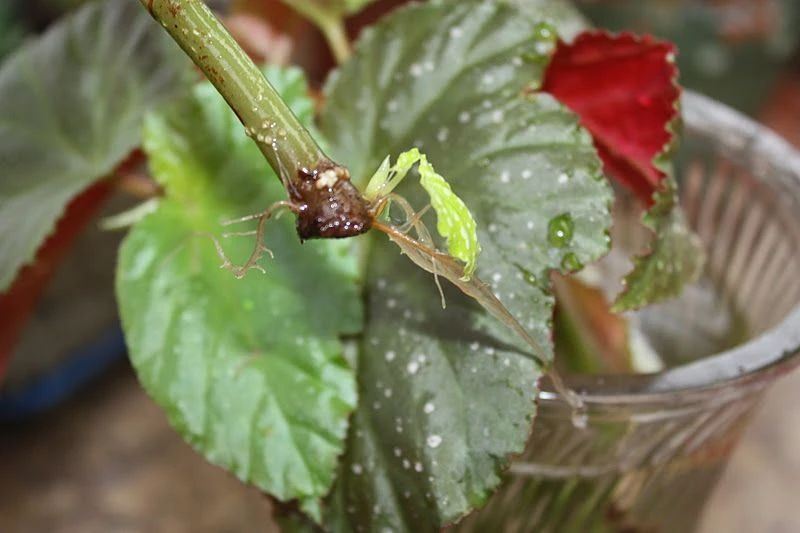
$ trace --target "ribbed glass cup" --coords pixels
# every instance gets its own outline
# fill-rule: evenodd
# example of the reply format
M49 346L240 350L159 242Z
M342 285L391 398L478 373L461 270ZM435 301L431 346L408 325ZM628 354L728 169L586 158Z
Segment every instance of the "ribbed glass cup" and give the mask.
M701 511L761 396L775 380L800 362L800 155L775 134L734 111L701 95L687 93L683 99L684 134L678 173L687 218L704 243L708 260L703 278L675 301L650 308L634 317L648 341L670 368L657 374L567 377L568 386L584 394L587 411L577 424L570 408L551 390L543 389L539 399L539 412L528 448L512 465L505 484L484 509L459 524L458 531L549 532L692 532L696 527Z

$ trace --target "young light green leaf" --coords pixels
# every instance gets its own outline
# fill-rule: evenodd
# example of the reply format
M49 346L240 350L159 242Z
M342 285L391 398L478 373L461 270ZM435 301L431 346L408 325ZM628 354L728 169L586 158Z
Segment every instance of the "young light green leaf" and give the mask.
M165 410L176 429L209 460L282 500L295 499L312 503L329 491L356 397L354 372L346 360L340 336L360 332L362 316L353 241L315 241L299 244L290 217L270 221L264 241L277 259L262 263L268 274L252 273L239 281L221 266L209 235L216 235L228 255L235 261L251 253L253 237L234 236L223 240L221 221L260 211L286 195L232 111L211 85L205 82L194 89L191 97L161 113L149 115L145 128L145 148L150 158L152 171L167 193L156 211L137 224L121 248L116 289L131 360L144 387ZM284 70L269 68L265 74L304 123L309 125L311 104L302 74L296 69Z
M476 223L466 205L452 190L450 186L442 176L436 173L433 167L427 160L426 156L422 155L419 164L419 170L421 183L430 196L432 206L437 215L437 232L446 239L449 254L465 263L463 281L469 280L475 270L480 249L477 236Z
M545 350L544 358L552 357L551 326L553 298L548 286L549 270L591 261L607 252L610 192L588 133L580 127L575 116L547 94L522 95L540 80L553 39L540 40L536 22L515 8L487 0L461 0L457 2L434 1L402 7L362 34L352 60L330 78L322 126L336 160L347 164L355 181L363 185L386 157L410 146L420 147L471 210L483 250L475 272ZM526 344L469 298L445 284L448 308L441 310L431 276L397 255L397 247L384 241L373 244L367 265L368 321L358 360L360 400L348 438L347 453L328 503L327 524L336 531L392 529L396 531L434 530L481 505L500 481L500 473L512 454L523 450L535 411L535 383L541 371ZM548 238L549 221L561 216L570 229L569 237L553 247ZM396 190L417 206L426 202L420 188L406 180Z
M390 156L387 156L373 176L369 181L364 194L365 198L369 201L374 201L380 197L390 194L400 183L406 176L410 170L420 159L421 155L418 149L414 148L400 154L395 164L390 169Z
M388 188L389 177L390 179L391 165L390 156L387 155L368 183L364 193L365 199L371 202L388 193L383 192Z
M437 215L437 230L446 241L449 254L466 264L461 280L468 281L474 272L480 248L477 237L476 224L464 202L454 193L445 179L437 173L424 155L416 147L400 154L394 166L389 167L390 161L388 156L382 163L368 183L364 195L367 200L374 201L391 193L401 182L415 164L419 163L419 172L421 185L427 191L433 208Z
M172 97L186 87L184 83L190 73L188 61L138 5L127 0L109 0L88 5L55 25L42 37L30 41L5 61L0 71L0 249L0 292L8 287L20 267L32 259L38 247L52 230L67 203L95 180L105 176L138 144L142 117L146 110Z

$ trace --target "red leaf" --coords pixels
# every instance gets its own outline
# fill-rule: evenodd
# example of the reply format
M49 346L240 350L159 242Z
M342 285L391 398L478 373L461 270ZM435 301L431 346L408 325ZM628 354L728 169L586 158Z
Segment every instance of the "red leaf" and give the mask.
M40 246L32 263L22 267L11 286L4 292L0 292L0 315L4 320L0 321L0 383L1 385L14 348L38 300L60 263L71 249L73 244L100 209L117 184L114 180L113 176L125 176L142 164L145 155L138 148L122 160L108 178L98 181L73 198L66 207L53 232ZM144 193L153 193L146 189Z
M653 204L653 196L665 174L654 165L654 158L662 152L673 139L668 127L678 116L677 101L681 92L676 82L678 72L673 60L676 49L673 44L657 40L650 36L636 36L629 33L614 35L600 31L589 31L578 35L571 44L560 41L545 74L542 90L551 94L579 115L582 123L592 134L607 173L632 190L647 207Z
M11 286L4 292L0 292L0 316L6 320L0 321L0 384L1 384L14 349L41 295L60 263L71 249L73 244L100 209L103 203L113 190L115 186L113 179L104 179L92 185L70 201L56 225L52 234L41 244L32 263L22 267ZM139 166L143 160L143 153L137 149L120 162L110 176L124 175Z
M69 251L75 241L97 212L112 189L112 182L105 180L93 185L72 200L65 210L54 231L40 247L33 262L23 267L19 272L13 284L4 293L0 293L0 316L5 317L0 324L0 384L3 377L14 348L40 296L61 261Z

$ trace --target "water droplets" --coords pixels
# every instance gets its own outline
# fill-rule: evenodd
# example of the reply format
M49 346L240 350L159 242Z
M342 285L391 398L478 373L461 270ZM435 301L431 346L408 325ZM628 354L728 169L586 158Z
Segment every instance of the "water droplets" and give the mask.
M437 133L436 137L439 142L443 143L447 141L448 140L450 131L447 127L442 127Z
M534 30L534 37L537 41L535 48L537 53L542 55L550 53L553 49L555 44L557 34L553 26L546 22L542 22L537 24Z
M385 360L388 362L392 362L396 357L396 352L391 350L390 350L385 353Z
M433 449L437 448L441 445L442 441L442 437L436 434L432 434L427 437L426 442L427 446Z
M564 213L551 219L548 225L548 239L551 245L558 248L563 248L569 245L572 240L574 232L574 222L570 213Z
M413 63L409 68L409 73L412 77L416 78L420 78L425 72L433 72L435 69L435 64L431 61L427 61L424 63Z
M569 251L563 258L561 264L562 269L566 271L572 272L576 272L582 269L583 265L575 253Z
M361 475L363 472L363 466L358 463L354 463L351 467L353 474L357 475Z
M468 111L463 111L459 114L458 119L460 123L464 124L468 123L471 119L471 115Z
M537 54L541 55L545 55L551 52L553 48L553 44L550 42L540 41L535 44L535 50Z
M427 414L432 414L435 410L435 406L432 402L428 402L424 404L423 408L423 412Z
M419 362L415 360L413 360L408 363L406 368L407 372L411 375L415 375L419 370L420 366Z

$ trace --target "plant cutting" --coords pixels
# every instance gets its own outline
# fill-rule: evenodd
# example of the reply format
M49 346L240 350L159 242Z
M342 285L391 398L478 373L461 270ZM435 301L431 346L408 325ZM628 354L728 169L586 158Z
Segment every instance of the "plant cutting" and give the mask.
M543 378L569 403L576 426L583 425L583 394L564 383L553 362L555 346L597 341L584 319L590 304L613 316L605 299L587 296L586 278L571 277L609 252L614 195L635 201L649 236L649 245L635 257L612 311L629 311L675 297L700 275L704 255L679 206L672 161L677 143L679 91L673 45L648 37L591 30L567 3L501 0L433 1L403 5L362 31L352 46L342 22L369 2L287 1L288 5L319 25L340 65L326 79L318 111L300 68L255 64L201 0L142 0L141 6L113 0L86 7L10 60L0 73L0 96L5 94L2 157L14 163L10 176L40 176L35 189L5 179L0 213L2 290L13 287L70 200L104 175L121 184L128 172L118 164L137 146L157 187L134 209L105 222L108 227L131 227L118 257L117 294L130 356L145 390L163 407L174 427L206 458L273 497L286 526L339 531L432 530L454 524L484 505L500 484L513 456L536 434L537 395ZM81 63L64 44L77 36L130 65L83 90L76 82L73 109L22 112L49 98L37 63ZM573 357L564 349L562 368L601 371L604 361ZM36 142L43 136L64 148L60 159L39 159ZM613 363L635 372L625 344ZM568 328L552 328L554 306ZM208 80L194 80L186 55ZM107 139L103 150L85 141L94 135ZM81 101L86 89L100 95L91 105ZM106 114L131 120L115 128ZM131 19L135 31L119 29Z

